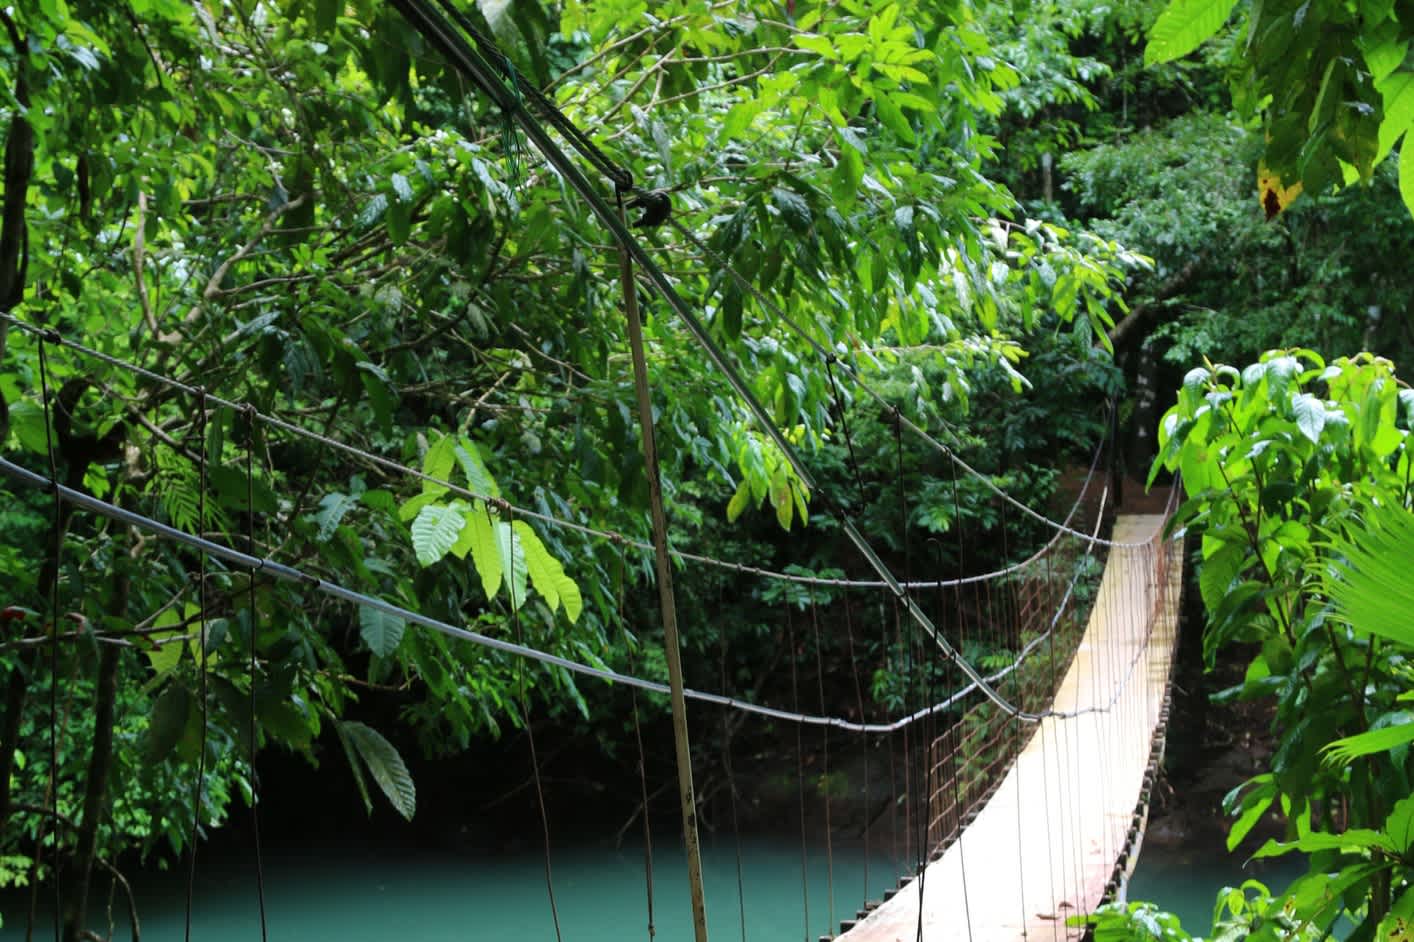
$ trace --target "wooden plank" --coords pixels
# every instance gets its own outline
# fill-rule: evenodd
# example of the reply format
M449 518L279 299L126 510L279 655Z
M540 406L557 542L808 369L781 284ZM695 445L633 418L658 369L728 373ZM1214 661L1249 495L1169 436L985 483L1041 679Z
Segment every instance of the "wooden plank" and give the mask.
M1058 712L1086 711L1077 716L1042 720L996 791L961 837L917 878L839 938L845 942L916 942L922 901L921 937L928 942L1006 942L1080 939L1084 930L1065 926L1066 918L1089 912L1101 902L1133 822L1168 681L1176 631L1182 568L1181 544L1160 542L1161 515L1127 515L1117 518L1113 538L1117 543L1154 539L1144 547L1112 547L1084 636L1054 699Z

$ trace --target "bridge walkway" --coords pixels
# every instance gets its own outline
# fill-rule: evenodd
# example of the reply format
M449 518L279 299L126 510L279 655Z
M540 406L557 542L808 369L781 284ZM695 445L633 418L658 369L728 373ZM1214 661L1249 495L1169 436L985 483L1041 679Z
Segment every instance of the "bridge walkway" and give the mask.
M1152 756L1162 748L1163 716L1176 632L1182 569L1181 543L1160 539L1163 515L1118 516L1112 539L1122 543L1154 539L1143 547L1112 547L1084 636L1058 690L1054 707L1061 712L1099 708L1076 717L1043 719L994 794L957 840L917 878L839 937L844 942L912 942L919 938L920 889L922 905L921 938L927 942L1006 942L1080 939L1084 929L1065 925L1067 918L1091 911L1104 900L1107 885L1137 853L1132 838L1142 837L1145 806L1140 800Z

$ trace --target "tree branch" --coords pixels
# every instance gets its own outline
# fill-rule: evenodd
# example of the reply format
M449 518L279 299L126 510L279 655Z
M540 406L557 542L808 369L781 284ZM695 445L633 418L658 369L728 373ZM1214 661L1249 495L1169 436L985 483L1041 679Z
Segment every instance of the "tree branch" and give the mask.
M202 292L202 302L208 301L217 296L221 290L221 285L233 266L248 256L269 233L284 214L303 205L307 198L307 194L301 194L269 212L262 221L260 228L254 236L221 263L213 273ZM188 312L184 319L184 323L189 324L196 320L202 308L202 303L198 302ZM169 336L168 341L176 341L182 338Z
M1108 332L1109 339L1115 350L1135 344L1147 335L1147 325L1161 310L1164 302L1180 292L1193 277L1206 258L1200 256L1192 259L1160 285L1152 298L1137 305Z

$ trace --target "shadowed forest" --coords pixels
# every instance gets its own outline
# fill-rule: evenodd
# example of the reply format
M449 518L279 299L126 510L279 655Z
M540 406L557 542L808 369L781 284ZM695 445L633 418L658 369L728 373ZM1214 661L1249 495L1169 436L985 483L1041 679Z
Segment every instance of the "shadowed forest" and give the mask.
M1101 939L1407 940L1414 917L1414 673L1414 392L1397 371L1414 357L1414 8L1393 2L991 0L0 0L0 930L8 938L139 939L138 874L198 872L202 859L332 837L403 841L488 858L567 840L656 841L674 855L687 817L705 832L849 843L891 824L892 863L912 874L934 846L933 736L987 743L947 774L977 801L1016 752L1007 711L1047 706L1037 645L1083 626L1115 508L1175 509L1169 528L1189 558L1180 711L1219 719L1169 759L1179 783L1215 727L1251 757L1226 792L1195 811L1238 859L1291 856L1294 879L1222 891L1210 925L1180 925L1158 899L1076 914ZM924 709L965 686L996 697L949 708L894 754L892 743L698 701L677 725L668 689L698 692L866 727ZM1051 626L1000 628L1029 592L1059 606Z

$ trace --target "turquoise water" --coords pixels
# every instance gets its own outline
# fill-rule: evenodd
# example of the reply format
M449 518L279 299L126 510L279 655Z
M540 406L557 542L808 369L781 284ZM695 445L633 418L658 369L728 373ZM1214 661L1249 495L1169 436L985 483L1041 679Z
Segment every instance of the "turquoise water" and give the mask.
M1216 895L1223 887L1238 887L1246 880L1257 879L1274 892L1279 892L1305 871L1305 861L1297 856L1244 863L1244 856L1227 854L1220 845L1202 851L1190 848L1174 849L1150 844L1143 848L1128 890L1128 899L1154 902L1161 909L1179 916L1185 930L1194 935L1207 935L1211 929Z
M350 846L267 853L264 866L268 937L273 942L320 939L346 942L556 940L540 855L531 853L486 859L439 852L361 848ZM556 900L564 942L626 942L649 939L642 848L582 848L556 851L552 859ZM743 892L748 938L778 942L815 938L829 931L828 868L823 848L808 853L810 920L806 931L799 845L755 839L743 841ZM202 861L195 885L191 937L194 942L258 942L260 936L253 860ZM655 847L654 874L656 942L689 942L693 938L685 861L677 848ZM170 942L184 939L185 875L171 872L136 876L143 942ZM730 839L703 848L710 935L715 940L741 939L735 849ZM853 916L864 895L864 857L858 848L837 848L833 854L834 920ZM881 859L870 863L871 894L876 898L895 882L893 868ZM23 906L13 898L6 900L4 938L23 938ZM128 939L122 903L115 906L116 939ZM96 877L97 910L106 905L107 881ZM50 917L46 915L35 938L49 938ZM104 926L107 916L95 911L94 922Z
M400 849L350 843L270 851L264 861L268 938L274 942L328 939L344 942L451 942L554 942L556 935L546 892L543 856L531 851L492 857L419 849ZM863 852L857 845L833 848L834 907L831 914L826 888L831 876L823 848L811 848L807 857L810 921L805 925L799 845L784 839L751 838L742 842L742 892L738 895L735 846L728 838L703 847L710 936L714 940L741 939L740 913L744 903L747 939L769 942L813 941L853 914L865 897ZM554 850L552 861L555 894L564 942L629 942L649 939L642 847L581 846ZM1142 852L1128 898L1150 900L1179 916L1191 934L1207 933L1216 892L1255 877L1277 890L1303 871L1300 860L1282 860L1244 869L1242 859L1225 855L1219 847L1207 853L1150 846ZM196 942L257 942L260 938L254 860L207 854L200 859L194 891L191 938ZM133 874L145 942L180 942L185 936L185 870ZM684 857L677 847L657 846L654 861L655 942L691 942L693 937ZM23 939L24 900L10 894L0 899L5 926L0 939ZM869 896L876 899L895 882L895 867L881 855L870 860ZM107 879L95 876L93 923L104 928ZM115 939L129 938L121 899L114 907ZM44 908L35 938L51 938L52 918Z

